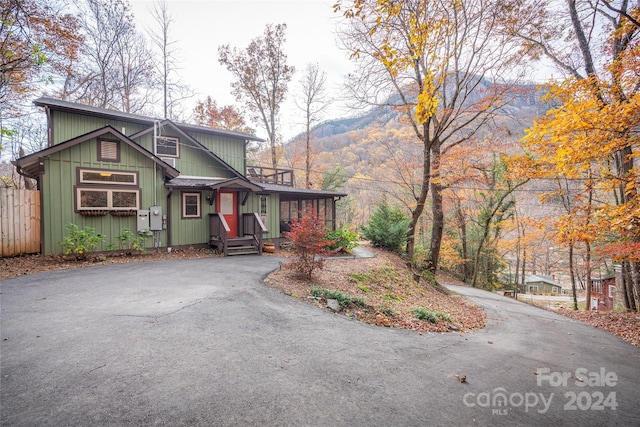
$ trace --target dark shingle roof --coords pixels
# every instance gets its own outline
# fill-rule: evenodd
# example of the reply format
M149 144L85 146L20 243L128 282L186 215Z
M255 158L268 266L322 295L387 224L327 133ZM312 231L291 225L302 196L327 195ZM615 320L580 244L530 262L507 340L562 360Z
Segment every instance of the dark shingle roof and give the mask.
M275 192L283 194L307 195L311 197L325 196L330 197L344 197L348 194L341 193L322 190L299 188L289 186L265 183L260 183L254 182L254 184L258 185L263 188L265 192Z
M47 97L40 97L33 102L37 106L45 106L54 107L59 110L85 114L86 115L104 117L109 117L114 119L149 125L150 126L160 119L108 109L70 102ZM265 140L249 134L222 129L217 129L208 127L182 123L175 123L182 129L209 134L239 138L260 142Z
M238 186L251 189L253 191L262 191L260 186L240 177L226 178L193 177L177 177L170 180L165 183L166 187L183 188L206 188L215 189L230 186Z

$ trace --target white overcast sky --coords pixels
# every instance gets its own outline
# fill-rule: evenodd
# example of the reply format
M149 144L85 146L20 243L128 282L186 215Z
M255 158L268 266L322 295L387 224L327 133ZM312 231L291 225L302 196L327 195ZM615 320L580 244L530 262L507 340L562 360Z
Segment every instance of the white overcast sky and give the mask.
M337 98L341 92L341 88L345 76L354 66L347 53L339 49L335 33L336 22L340 16L332 11L332 1L320 0L292 0L280 1L258 0L168 0L168 10L174 21L170 30L171 36L178 44L180 73L182 81L190 86L198 94L189 106L190 111L196 100L203 100L208 96L217 101L218 106L237 105L231 91L232 75L218 62L217 47L227 44L244 50L251 40L262 35L267 24L287 23L285 51L289 64L297 69L290 84L287 100L282 113L281 132L285 141L304 130L302 115L293 103L303 71L308 63L318 63L321 70L327 74L327 91ZM153 25L149 10L154 6L152 1L130 0L131 6L141 31ZM350 115L336 99L327 115L326 120ZM265 131L254 124L260 137L266 137Z

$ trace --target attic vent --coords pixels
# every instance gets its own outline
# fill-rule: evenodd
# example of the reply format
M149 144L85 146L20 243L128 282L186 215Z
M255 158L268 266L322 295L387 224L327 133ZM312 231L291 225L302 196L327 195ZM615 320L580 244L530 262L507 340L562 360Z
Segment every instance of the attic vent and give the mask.
M176 159L174 158L160 157L160 159L171 166L175 168Z
M120 152L119 148L120 146L119 141L105 140L98 140L98 160L103 161L120 162Z

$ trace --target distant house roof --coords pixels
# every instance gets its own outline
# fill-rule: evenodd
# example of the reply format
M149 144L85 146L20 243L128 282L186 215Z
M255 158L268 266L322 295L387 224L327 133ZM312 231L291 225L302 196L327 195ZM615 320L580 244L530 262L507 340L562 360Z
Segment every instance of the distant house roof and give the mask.
M541 282L549 284L555 286L561 287L563 286L552 278L553 277L542 275L526 275L525 278L525 283L539 283Z
M105 117L153 126L153 123L161 119L118 111L104 108L89 106L82 104L59 100L54 98L46 97L41 97L34 101L35 106L48 107L54 107L58 110L76 113L80 113L91 116L101 117ZM182 129L204 133L237 138L259 142L264 142L265 140L252 135L234 131L182 123L175 123Z

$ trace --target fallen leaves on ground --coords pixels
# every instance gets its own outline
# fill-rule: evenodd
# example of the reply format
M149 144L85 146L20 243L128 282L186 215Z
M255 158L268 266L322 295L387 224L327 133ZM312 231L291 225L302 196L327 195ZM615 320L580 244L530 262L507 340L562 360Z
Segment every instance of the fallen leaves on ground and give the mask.
M183 259L213 257L219 257L213 250L206 248L180 248L168 253L166 249L158 250L148 250L143 253L134 251L130 253L116 251L97 254L89 254L86 260L79 261L69 255L28 255L0 258L0 279L6 279L48 271L81 268L90 266L152 261L174 259Z
M387 327L402 328L422 332L468 331L483 328L487 322L484 311L464 298L441 288L434 288L425 281L415 282L405 263L397 254L369 246L366 248L375 253L376 258L336 259L328 259L324 264L324 268L314 271L310 279L299 277L293 271L286 269L279 269L267 276L265 282L268 286L279 290L302 301L327 309L327 301L323 298L313 298L312 287L334 291L338 291L351 298L363 300L366 305L351 304L341 309L338 313L363 322ZM416 318L414 308L422 308L430 312L441 315L435 323Z
M559 309L557 312L568 317L585 322L593 326L604 330L619 337L635 346L640 348L640 313L636 312L606 312L584 311L577 311L566 309Z

